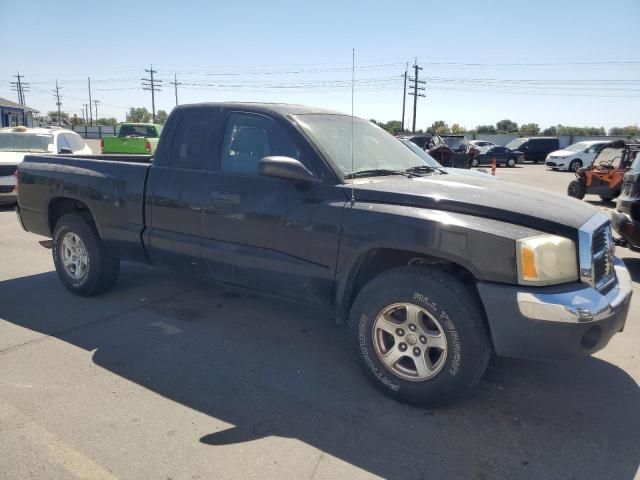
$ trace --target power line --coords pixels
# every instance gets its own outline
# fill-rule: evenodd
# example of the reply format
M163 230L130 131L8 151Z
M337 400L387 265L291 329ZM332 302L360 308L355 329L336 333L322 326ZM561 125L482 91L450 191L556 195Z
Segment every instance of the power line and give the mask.
M145 72L149 73L150 77L148 78L142 78L142 86L143 90L150 90L152 98L152 118L154 124L156 122L155 105L155 92L161 91L160 87L163 80L154 79L154 74L158 72L154 70L152 64L149 69L145 69Z

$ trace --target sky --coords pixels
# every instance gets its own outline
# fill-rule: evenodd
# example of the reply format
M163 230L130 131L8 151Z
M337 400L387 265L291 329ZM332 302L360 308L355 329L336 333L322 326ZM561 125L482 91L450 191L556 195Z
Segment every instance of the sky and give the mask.
M300 103L351 113L352 52L355 48L355 80L354 111L357 116L385 121L402 118L403 75L406 64L420 64L419 78L425 80L425 97L418 100L417 129L425 128L438 119L470 128L507 118L521 123L606 127L639 124L640 111L640 0L489 1L423 2L416 3L336 0L277 1L142 1L0 0L0 97L18 101L10 83L19 71L30 87L25 96L28 105L43 112L56 109L53 91L58 80L63 110L81 116L82 104L88 103L87 76L92 78L92 98L99 100L98 114L124 120L128 107L151 107L151 92L142 90L141 81L152 63L163 88L156 95L156 109L171 110L175 105L174 85L169 84L177 75L179 102L224 101L250 101ZM413 97L407 97L406 120L411 125Z

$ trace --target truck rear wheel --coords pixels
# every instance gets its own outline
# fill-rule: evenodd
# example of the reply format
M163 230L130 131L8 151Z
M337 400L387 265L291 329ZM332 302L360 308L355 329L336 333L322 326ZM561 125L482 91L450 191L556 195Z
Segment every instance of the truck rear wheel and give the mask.
M383 273L368 283L358 295L351 310L350 321L351 333L357 347L362 366L375 386L394 399L420 407L433 407L449 403L465 394L477 384L486 369L492 350L481 307L463 283L445 272L418 267L403 267Z
M52 253L57 274L65 287L75 294L83 296L94 296L109 290L117 280L120 266L119 259L107 254L93 222L78 214L68 214L61 217L54 228Z

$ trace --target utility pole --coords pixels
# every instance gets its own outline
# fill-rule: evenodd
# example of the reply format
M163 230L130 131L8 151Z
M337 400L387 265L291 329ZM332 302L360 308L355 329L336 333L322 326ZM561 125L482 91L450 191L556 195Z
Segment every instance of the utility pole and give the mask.
M177 75L178 74L174 73L174 81L172 82L168 82L174 86L175 94L175 103L177 107L178 105L178 88L177 90L178 85L180 85L182 84L177 81Z
M95 114L96 124L97 122L99 117L98 116L98 104L101 102L98 100L93 100L93 102L95 106Z
M18 98L18 103L23 106L26 106L26 104L24 92L29 90L29 84L23 81L25 75L21 75L18 71L17 75L13 75L17 80L13 82L10 82L12 87L13 91L17 92Z
M413 110L413 119L412 132L415 133L416 129L417 101L418 97L425 97L425 94L421 94L420 91L424 91L426 87L419 86L427 83L418 79L419 71L423 68L418 66L416 58L413 65L414 71L414 77L409 79L409 80L414 82L414 85L410 88L413 88L413 92L409 92L409 95L414 95Z
M403 96L402 109L402 132L404 132L405 128L405 116L406 94L407 85L408 69L408 63L407 61L404 74L402 75L404 78Z
M91 84L90 77L88 77L88 83L89 101L88 105L89 107L89 115L88 115L90 126L94 125L93 124L93 114L91 104L92 104L91 93Z
M87 122L86 109L86 105L88 104L82 104L82 113L83 123L85 126Z
M145 69L145 72L149 73L150 77L148 78L142 78L142 86L143 90L150 90L152 97L152 118L154 124L156 120L155 111L155 92L159 92L162 81L154 79L154 74L157 73L153 68L152 64L149 69Z
M56 95L56 104L58 112L58 126L62 126L61 119L61 106L62 104L60 100L60 96L58 82L56 79L55 97Z

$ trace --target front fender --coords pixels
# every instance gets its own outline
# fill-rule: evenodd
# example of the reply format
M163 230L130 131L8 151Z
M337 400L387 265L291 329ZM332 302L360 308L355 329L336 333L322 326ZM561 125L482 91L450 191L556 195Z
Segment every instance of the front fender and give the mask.
M407 206L358 202L346 208L343 224L343 233L336 272L336 304L342 305L350 279L367 253L377 249L390 249L415 253L416 257L425 256L452 262L468 270L476 280L512 284L517 284L515 240L543 233L530 228L476 216Z

